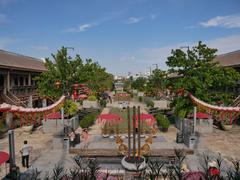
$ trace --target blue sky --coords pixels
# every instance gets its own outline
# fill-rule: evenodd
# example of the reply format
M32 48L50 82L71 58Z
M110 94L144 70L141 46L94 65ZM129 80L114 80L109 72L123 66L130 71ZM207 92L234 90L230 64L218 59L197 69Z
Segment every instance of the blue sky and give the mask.
M69 50L70 55L80 54L83 59L88 58L92 58L107 69L110 73L119 74L135 73L148 71L156 62L161 69L167 69L165 62L172 49L182 46L193 46L200 40L212 47L219 49L219 54L228 52L240 49L240 0L139 0L50 0L0 0L0 49L7 50L39 58L50 57L51 53L55 53L61 46L74 47L75 51Z

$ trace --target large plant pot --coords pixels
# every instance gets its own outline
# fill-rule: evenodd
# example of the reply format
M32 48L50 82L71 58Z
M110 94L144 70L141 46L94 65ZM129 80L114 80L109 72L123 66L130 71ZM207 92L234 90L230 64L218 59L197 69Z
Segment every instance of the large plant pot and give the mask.
M168 128L161 128L162 133L163 132L167 132L168 130Z
M232 129L232 125L227 125L223 124L223 126L222 124L223 130L228 131L230 131Z
M103 139L104 138L108 138L109 136L109 134L102 134Z
M125 169L129 171L134 171L138 172L143 170L147 168L147 164L145 158L143 156L139 158L135 157L136 158L130 157L129 159L126 155L122 160L121 163L124 168Z

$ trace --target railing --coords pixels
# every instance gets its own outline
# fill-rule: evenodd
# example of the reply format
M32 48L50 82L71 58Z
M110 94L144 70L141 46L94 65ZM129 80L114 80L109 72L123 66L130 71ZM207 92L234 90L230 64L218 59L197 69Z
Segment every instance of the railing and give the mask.
M240 94L233 102L233 106L235 107L240 106Z
M23 102L16 96L12 93L8 91L7 94L8 97L12 99L15 103L17 105L24 106L22 107L27 107L27 105Z
M19 95L32 93L36 92L36 88L38 87L35 86L13 86L10 91L17 96Z

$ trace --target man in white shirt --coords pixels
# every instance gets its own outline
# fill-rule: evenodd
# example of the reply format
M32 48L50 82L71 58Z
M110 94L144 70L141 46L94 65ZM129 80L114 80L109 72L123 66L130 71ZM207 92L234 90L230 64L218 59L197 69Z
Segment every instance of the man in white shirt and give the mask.
M29 168L29 155L32 148L33 147L31 147L28 145L26 140L25 139L23 147L20 151L22 155L22 166L25 167Z

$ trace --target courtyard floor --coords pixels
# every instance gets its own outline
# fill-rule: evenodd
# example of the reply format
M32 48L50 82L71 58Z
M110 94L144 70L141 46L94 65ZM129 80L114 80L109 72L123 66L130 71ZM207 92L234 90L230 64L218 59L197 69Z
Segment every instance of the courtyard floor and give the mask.
M63 147L63 141L60 137L56 137L52 134L45 134L39 129L30 134L23 133L22 128L14 129L15 133L16 159L17 166L18 165L23 173L26 169L21 166L21 159L20 150L22 146L24 140L28 140L29 144L33 146L33 150L30 156L30 162L31 168L37 168L42 171L46 172L53 169L56 164L60 163L66 168L72 168L74 165L73 157L76 155L70 154ZM224 158L229 162L233 158L240 158L240 127L236 126L230 131L225 131L214 129L213 134L201 134L199 141L195 154L187 157L187 162L192 170L197 170L200 166L198 160L202 153L208 153L212 155L216 155L217 153L221 153ZM153 139L153 143L150 148L162 149L160 148L186 148L186 146L182 144L177 144L175 141L178 130L172 125L167 133L158 132L157 138ZM117 149L114 139L102 139L101 134L101 127L96 124L91 127L89 133L90 135L88 148L110 148ZM0 150L8 151L8 141L7 136L0 140ZM109 164L102 164L104 169L118 169L122 166L113 162L113 166L109 166ZM107 108L103 109L103 113L108 113L110 107L119 107L119 105L115 102L112 104L108 104ZM141 112L145 112L146 108L142 103L134 102L130 102L130 106L137 105L141 106ZM82 142L80 145L76 146L76 148L80 148L85 145ZM79 127L79 133L81 130Z

